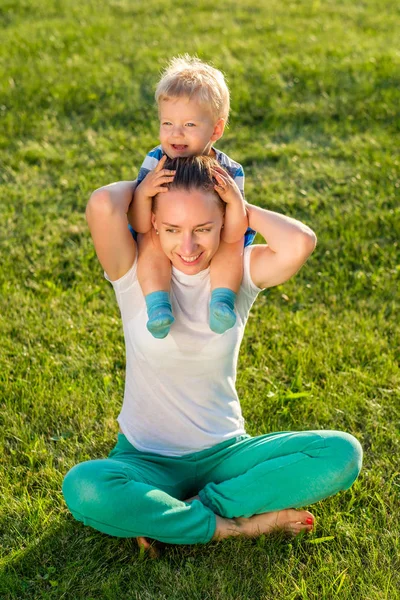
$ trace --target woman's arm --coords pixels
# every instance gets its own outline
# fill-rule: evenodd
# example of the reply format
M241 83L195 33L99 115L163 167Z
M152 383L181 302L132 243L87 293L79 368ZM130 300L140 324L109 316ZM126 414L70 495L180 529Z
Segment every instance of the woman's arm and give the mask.
M249 226L259 232L269 244L256 246L252 250L250 267L251 277L256 286L266 288L278 285L286 281L294 275L306 261L315 248L317 239L315 233L306 225L292 218L248 204L247 207Z
M256 246L252 249L250 268L252 281L261 289L278 285L287 280L297 272L305 262L316 246L316 235L309 227L294 219L250 204L246 204L249 227L259 232L269 244ZM214 188L226 204L240 203L243 199L235 181L219 167L212 170L218 183Z
M136 183L125 181L107 185L96 190L90 197L86 210L86 217L99 261L111 280L116 280L123 276L131 267L136 257L136 245L128 228L127 213L131 202Z

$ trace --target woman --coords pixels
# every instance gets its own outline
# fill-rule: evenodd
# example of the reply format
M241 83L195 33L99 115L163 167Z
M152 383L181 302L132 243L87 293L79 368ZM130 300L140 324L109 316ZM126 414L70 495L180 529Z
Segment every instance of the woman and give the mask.
M126 381L123 407L118 419L121 433L108 459L88 461L77 465L65 477L63 491L67 504L75 518L105 533L121 537L147 536L168 543L191 544L238 535L254 537L278 528L295 533L312 530L314 518L310 512L298 509L350 487L361 469L362 451L358 441L349 434L331 431L279 432L253 438L246 434L235 386L237 357L249 311L260 290L283 283L298 271L315 247L316 237L310 229L296 220L250 205L246 206L250 227L261 233L269 244L244 248L242 285L236 302L237 320L235 326L221 335L212 332L208 325L209 264L218 247L223 224L225 202L243 202L240 193L232 179L210 157L194 157L186 159L176 159L158 167L160 188L152 208L153 244L159 244L173 266L172 301L176 319L166 339L156 340L146 329L146 307L136 276L137 247L127 228L127 219L134 183L124 182L101 188L92 195L87 208L87 218L99 260L114 288L122 316L126 346Z

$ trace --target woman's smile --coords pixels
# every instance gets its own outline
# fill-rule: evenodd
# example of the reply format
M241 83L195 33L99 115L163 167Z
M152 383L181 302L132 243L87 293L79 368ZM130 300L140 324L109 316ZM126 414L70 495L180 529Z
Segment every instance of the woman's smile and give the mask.
M198 260L202 253L198 253L197 255L189 257L187 257L180 255L180 258L186 263L194 263Z
M159 238L162 249L174 267L187 274L193 275L208 267L212 258L217 251L220 243L220 236L224 215L215 193L197 189L191 190L172 189L167 192L158 195L156 212L152 217L153 226L159 233Z

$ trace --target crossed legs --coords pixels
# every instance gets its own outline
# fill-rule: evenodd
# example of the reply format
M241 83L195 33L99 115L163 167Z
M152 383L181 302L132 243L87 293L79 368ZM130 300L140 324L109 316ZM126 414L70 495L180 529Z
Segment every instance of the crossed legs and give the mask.
M278 527L296 532L312 527L313 516L307 511L294 509L306 506L351 486L361 469L362 451L357 440L349 434L331 431L285 432L252 438L244 436L237 441L224 442L213 448L183 457L168 457L138 452L122 435L108 459L85 462L73 467L64 480L63 491L67 504L75 518L105 533L120 537L147 536L165 542L179 544L205 543L212 539L219 539L233 535L257 536Z

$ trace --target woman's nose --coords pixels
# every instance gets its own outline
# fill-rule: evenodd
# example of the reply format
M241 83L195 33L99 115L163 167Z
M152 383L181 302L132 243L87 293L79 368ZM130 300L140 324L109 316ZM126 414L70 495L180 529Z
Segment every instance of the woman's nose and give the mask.
M195 242L192 234L191 233L183 236L182 242L181 245L181 251L182 255L186 256L190 256L194 252L195 248Z

